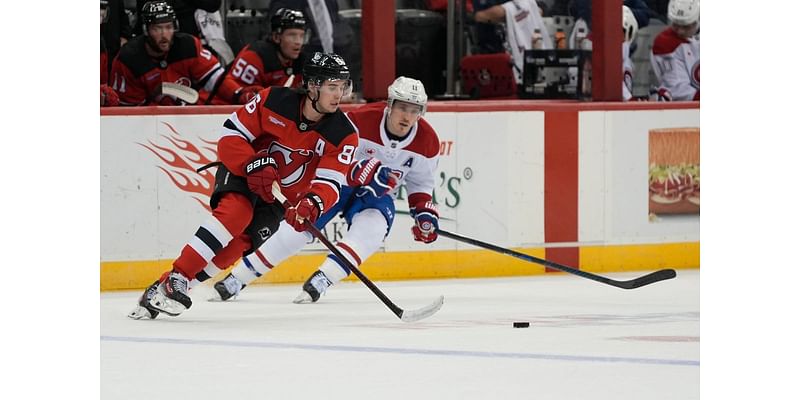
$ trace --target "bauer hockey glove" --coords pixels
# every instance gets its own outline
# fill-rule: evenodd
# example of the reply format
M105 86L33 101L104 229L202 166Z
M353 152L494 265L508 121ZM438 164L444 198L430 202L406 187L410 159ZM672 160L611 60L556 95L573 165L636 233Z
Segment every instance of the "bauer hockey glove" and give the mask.
M255 154L245 165L245 170L248 188L266 202L271 203L276 201L271 191L272 185L275 180L279 179L277 168L277 163L266 151L262 151Z
M423 203L419 203L413 208L410 211L415 220L415 224L412 228L412 232L416 241L420 241L426 243L430 243L434 241L439 237L435 230L439 228L438 221L439 218L438 211L432 201L427 201Z
M348 186L355 187L362 187L376 197L380 197L387 193L392 191L398 184L398 177L390 168L383 166L379 160L374 158L361 160L351 164L349 173L347 178Z
M284 215L287 223L291 225L296 231L301 232L306 230L304 223L306 220L310 224L314 224L322 213L323 209L322 199L317 195L313 193L308 193L296 206L287 208Z

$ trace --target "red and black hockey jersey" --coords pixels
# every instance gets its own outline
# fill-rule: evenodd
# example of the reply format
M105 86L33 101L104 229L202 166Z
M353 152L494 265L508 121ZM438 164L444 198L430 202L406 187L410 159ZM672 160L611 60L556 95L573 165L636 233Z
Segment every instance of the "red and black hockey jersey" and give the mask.
M294 204L309 192L319 195L323 202L323 210L327 210L338 201L341 186L346 184L346 175L358 144L358 138L355 129L349 120L340 110L326 115L319 121L310 125L302 119L302 109L306 96L300 91L282 87L272 87L263 90L251 101L235 112L225 121L218 145L218 154L221 162L236 175L245 176L244 165L258 151L265 150L276 160L282 189L285 196Z
M239 53L231 65L230 70L226 77L235 80L239 86L259 85L263 87L278 86L284 86L291 75L295 75L290 86L295 88L300 87L302 80L302 69L305 57L302 51L297 59L285 64L281 62L278 55L279 49L276 44L262 40L258 40L244 47Z
M191 87L199 91L212 91L218 79L222 77L224 70L214 55L208 50L203 48L198 38L181 32L175 32L172 47L164 59L158 60L149 56L145 48L147 37L143 35L133 39L123 46L113 62L110 83L119 95L121 104L126 105L173 105L178 103L174 98L160 94L161 82L171 82ZM238 86L232 83L226 85L222 83L216 95L230 100Z

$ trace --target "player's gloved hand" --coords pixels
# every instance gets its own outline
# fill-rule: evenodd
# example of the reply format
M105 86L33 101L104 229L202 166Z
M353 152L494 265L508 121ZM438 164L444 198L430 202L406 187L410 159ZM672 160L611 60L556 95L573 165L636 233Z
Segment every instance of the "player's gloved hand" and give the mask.
M298 232L303 232L306 228L303 222L307 221L313 225L322 213L323 205L321 198L317 195L313 193L308 193L295 207L291 207L285 210L285 221L289 224Z
M112 106L119 106L119 97L117 93L109 86L103 83L100 87L100 103L101 107Z
M257 194L260 198L269 203L274 202L275 198L271 191L273 182L279 178L276 161L264 150L255 154L245 165L245 170L248 187L253 193Z
M438 222L439 216L438 211L434 204L430 201L418 204L413 208L411 210L411 214L415 220L415 224L412 228L412 232L416 241L420 241L426 243L430 243L434 241L439 237L435 230L439 227Z
M347 178L349 186L356 187L362 187L373 194L374 196L379 197L393 190L398 184L398 177L390 168L383 166L379 160L375 158L368 158L370 159L361 160L351 164L349 173Z
M245 104L249 102L253 98L257 95L258 92L264 89L262 86L254 85L250 86L241 87L235 91L233 97L234 103L239 104Z

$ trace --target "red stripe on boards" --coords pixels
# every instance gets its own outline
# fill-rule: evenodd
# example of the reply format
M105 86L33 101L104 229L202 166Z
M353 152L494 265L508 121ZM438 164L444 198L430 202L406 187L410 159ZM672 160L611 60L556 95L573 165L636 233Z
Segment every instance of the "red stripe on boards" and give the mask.
M574 242L578 240L578 111L573 111L545 112L544 131L544 145L545 151L544 170L544 224L545 242ZM579 266L579 247L569 247L567 248L546 248L546 259L576 268ZM557 270L548 268L546 272L553 272Z

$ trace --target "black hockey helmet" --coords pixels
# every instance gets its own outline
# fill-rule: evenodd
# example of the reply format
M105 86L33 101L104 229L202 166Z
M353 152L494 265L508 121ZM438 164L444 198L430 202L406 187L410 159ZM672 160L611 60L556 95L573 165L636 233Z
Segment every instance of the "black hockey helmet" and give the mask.
M312 85L321 86L324 81L329 80L350 80L350 73L349 68L342 57L333 53L324 53L316 52L305 64L303 68L303 77L306 85Z
M172 6L166 1L161 0L159 1L150 1L144 4L141 11L142 26L144 34L147 34L147 29L149 25L166 22L173 22L177 31L178 25L176 15Z
M280 34L282 32L286 29L301 29L305 30L307 22L304 15L301 11L285 8L279 8L270 20L271 32Z

